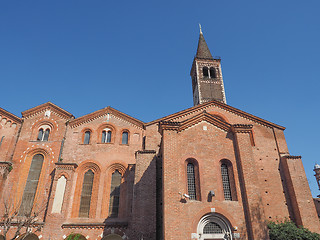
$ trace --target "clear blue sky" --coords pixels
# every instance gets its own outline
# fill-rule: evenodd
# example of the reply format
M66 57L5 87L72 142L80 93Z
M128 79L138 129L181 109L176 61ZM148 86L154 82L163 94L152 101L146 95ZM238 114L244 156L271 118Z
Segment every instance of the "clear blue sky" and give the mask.
M77 0L59 1L16 1L0 1L0 59L1 107L19 116L20 112L46 102L50 101L79 117L107 106L111 106L127 114L147 122L192 106L191 80L189 74L199 35L198 23L202 24L205 38L213 55L222 57L222 67L228 104L235 107L286 127L285 134L291 155L302 155L305 169L314 197L319 193L312 170L315 162L320 163L319 144L320 131L317 124L320 118L319 104L320 72L320 0L298 1L255 1L220 1L216 0L198 1L145 1L87 1Z

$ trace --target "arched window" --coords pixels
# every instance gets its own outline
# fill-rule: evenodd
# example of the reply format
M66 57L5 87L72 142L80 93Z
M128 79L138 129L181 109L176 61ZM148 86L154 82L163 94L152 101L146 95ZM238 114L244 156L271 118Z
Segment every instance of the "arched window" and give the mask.
M88 170L84 175L84 177L81 194L80 204L79 213L79 217L83 217L88 218L89 216L90 211L90 207L92 191L93 186L94 174L92 170Z
M43 134L44 132L42 128L40 129L39 130L37 140L38 141L42 141L43 137Z
M129 135L128 131L123 131L122 134L122 144L128 144L128 139Z
M225 200L234 201L238 200L237 199L237 198L234 179L232 165L230 161L228 160L222 160L221 165L221 174L223 187L224 197Z
M105 130L103 130L102 133L101 142L104 143L109 143L111 142L112 132L111 130L107 129Z
M45 130L42 128L40 128L38 134L37 141L48 141L49 136L50 132L50 130L51 129L47 128Z
M48 141L49 136L50 132L50 129L46 129L44 134L43 141Z
M66 185L67 179L64 177L66 176L62 176L58 179L57 183L55 195L52 208L52 213L61 213L62 206L65 192Z
M215 68L211 67L210 70L210 78L216 78L216 73Z
M190 199L195 200L197 199L196 189L195 174L195 169L193 163L188 163L187 166L187 178L188 190L188 194L190 197Z
M30 167L29 172L26 183L23 195L21 202L21 205L19 211L19 215L26 215L30 213L32 209L34 200L36 193L43 163L44 159L44 156L40 154L37 154L33 156Z
M190 158L185 161L186 172L187 190L189 197L190 200L196 200L200 201L201 200L200 187L199 167L198 163L195 159Z
M118 217L119 208L120 200L120 193L121 177L122 179L121 173L117 170L112 174L111 183L110 193L109 210L109 217Z
M227 164L221 164L221 173L223 186L224 196L225 200L232 200L232 196L231 192L230 181L229 177L228 168Z
M90 131L86 131L84 134L84 139L83 144L89 144L90 142L90 138L91 132Z
M203 67L203 76L204 78L208 78L209 76L209 72L208 67Z

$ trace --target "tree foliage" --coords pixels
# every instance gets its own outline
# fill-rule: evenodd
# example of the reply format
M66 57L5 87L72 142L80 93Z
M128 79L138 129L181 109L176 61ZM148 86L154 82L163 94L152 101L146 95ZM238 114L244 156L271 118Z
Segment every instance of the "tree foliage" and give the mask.
M71 234L65 239L68 240L84 240L85 238L80 234Z
M269 234L270 240L319 240L320 238L320 234L314 233L305 228L301 227L297 227L292 221L287 220L283 222L269 222L268 226L269 230Z

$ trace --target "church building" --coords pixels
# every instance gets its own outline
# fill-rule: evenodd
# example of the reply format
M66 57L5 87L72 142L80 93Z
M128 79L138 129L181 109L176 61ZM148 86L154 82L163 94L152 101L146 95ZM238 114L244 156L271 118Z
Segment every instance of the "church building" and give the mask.
M284 134L284 127L245 112L227 104L220 59L213 58L201 31L190 74L193 93L194 107L146 123L111 107L107 107L77 118L67 111L50 102L25 110L20 118L0 107L0 217L0 235L12 238L16 233L17 239L34 240L88 239L93 240L209 240L214 239L225 240L242 239L255 240L268 239L267 221L282 221L290 219L314 232L320 233L320 224L300 156L290 156ZM9 219L11 225L4 223Z

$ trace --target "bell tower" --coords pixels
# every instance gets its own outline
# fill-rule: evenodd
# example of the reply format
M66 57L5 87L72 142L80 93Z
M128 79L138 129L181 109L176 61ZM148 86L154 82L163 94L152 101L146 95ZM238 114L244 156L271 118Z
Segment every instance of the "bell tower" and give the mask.
M320 191L320 165L316 164L315 165L313 170L315 173L315 175L314 175L316 178L318 185ZM320 197L320 195L316 196L319 197Z
M217 59L213 58L207 45L205 40L200 25L200 34L198 44L197 52L194 58L190 74L192 79L192 83L193 97L194 106L207 102L214 100L226 103L226 100L224 87L221 69L221 59Z

